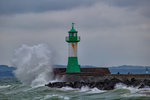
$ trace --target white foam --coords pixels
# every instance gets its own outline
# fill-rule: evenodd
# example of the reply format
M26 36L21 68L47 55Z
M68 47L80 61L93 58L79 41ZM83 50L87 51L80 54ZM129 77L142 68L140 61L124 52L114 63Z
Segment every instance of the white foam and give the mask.
M46 100L51 98L52 97L56 97L60 99L69 100L69 97L65 96L57 95L58 94L54 94L50 95L47 95L44 97L45 98L41 100Z
M62 87L61 90L65 91L72 90L76 90L74 88L68 87Z
M52 53L48 46L44 44L40 44L38 45L30 46L26 45L22 45L19 49L16 49L14 56L14 58L12 62L16 69L14 72L16 76L23 84L27 85L36 86L40 86L45 84L52 80L53 74L52 76L52 71L53 67L52 66L52 62L51 57L52 59Z
M80 90L79 92L83 92L92 93L99 93L106 92L103 90L99 90L99 89L95 87L96 88L90 88L87 86L83 86Z
M97 88L89 88L88 86L84 86L82 87L80 88L82 89L77 88L65 87L59 88L61 89L57 88L60 90L66 91L70 90L76 92L80 92L93 93L99 93L106 92L104 90L100 90Z
M56 78L50 81L50 83L61 82L63 82L63 77L56 77Z
M126 97L130 97L143 96L150 96L150 88L140 88L139 90L138 86L136 87L131 86L127 86L121 83L117 84L116 84L115 88L118 89L127 89L131 92L129 93L124 94L121 96Z
M138 87L128 86L122 83L117 83L119 84L116 84L115 88L118 89L126 89L130 90L131 93L135 93L139 90Z
M127 85L126 85L122 83L119 83L115 85L115 89L126 88L127 88Z
M88 92L90 93L99 93L106 92L104 90L100 90L97 88L94 88L90 89L91 91Z
M0 89L5 88L7 88L11 86L12 85L2 85L1 87L0 85Z
M87 86L83 86L83 88L82 86L80 92L86 92L90 90L91 89Z

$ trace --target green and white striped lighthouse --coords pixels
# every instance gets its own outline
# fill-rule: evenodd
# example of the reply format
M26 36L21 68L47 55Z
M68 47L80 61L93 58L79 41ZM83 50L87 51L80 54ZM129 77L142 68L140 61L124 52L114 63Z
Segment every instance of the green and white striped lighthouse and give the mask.
M69 34L70 35L66 37L66 42L68 42L68 53L69 51L68 58L68 63L67 67L66 72L80 72L80 65L78 64L77 49L77 44L80 40L80 37L76 34L78 33L74 28L74 23L72 23L72 29L68 32Z

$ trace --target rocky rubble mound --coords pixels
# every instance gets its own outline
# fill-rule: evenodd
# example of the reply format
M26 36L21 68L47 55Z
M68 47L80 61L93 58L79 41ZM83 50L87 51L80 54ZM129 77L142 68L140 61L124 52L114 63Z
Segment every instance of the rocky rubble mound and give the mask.
M116 78L111 78L113 79L108 80L110 79L106 79L102 81L96 82L78 82L80 81L72 82L57 82L51 83L44 85L52 88L58 88L67 87L76 88L80 88L84 86L87 86L91 88L95 88L95 87L101 90L110 90L114 89L115 85L118 83L122 83L128 86L134 86L134 87L138 86L139 88L143 88L147 86L149 86L150 88L150 80L145 80L147 79L143 80L138 80L134 78L133 78L130 80L126 79L120 80Z

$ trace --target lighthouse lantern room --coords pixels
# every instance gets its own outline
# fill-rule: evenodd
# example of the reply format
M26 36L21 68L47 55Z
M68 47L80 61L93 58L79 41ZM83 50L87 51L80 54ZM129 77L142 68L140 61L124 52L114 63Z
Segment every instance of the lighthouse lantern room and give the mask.
M77 49L77 44L80 40L80 37L76 34L78 33L74 28L74 23L72 23L72 29L68 32L69 34L70 35L66 37L66 42L68 42L68 51L69 49L68 53L69 51L68 58L68 63L67 67L66 72L80 72L80 65L78 64Z

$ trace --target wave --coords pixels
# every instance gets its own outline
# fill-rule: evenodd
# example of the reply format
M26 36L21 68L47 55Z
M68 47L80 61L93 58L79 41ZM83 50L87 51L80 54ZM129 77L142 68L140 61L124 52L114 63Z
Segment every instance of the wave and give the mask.
M70 98L66 96L59 95L55 94L51 95L46 95L43 100L52 99L58 99L58 100L60 99L63 100L61 99L65 100L69 100Z
M140 88L137 86L138 87L128 86L124 84L121 83L117 84L116 83L115 90L119 90L120 92L123 91L129 91L121 95L124 97L135 97L146 96L150 96L150 88L149 87L145 88Z
M15 75L24 85L39 86L45 85L47 83L52 80L53 76L52 71L53 71L52 60L52 52L48 46L44 44L40 44L38 45L30 46L26 45L22 45L20 48L16 49L12 63L14 64L12 65L16 67L16 70L14 71Z
M97 88L90 88L87 86L83 87L82 87L80 91L81 92L94 93L99 93L106 92L104 90L100 90Z
M66 91L71 91L80 92L93 93L98 93L107 92L104 90L100 90L97 88L89 88L88 86L85 86L81 87L81 89L77 88L66 87L58 88L57 89L57 90Z
M11 86L12 85L2 85L1 84L0 89L5 88L7 88Z
M57 88L51 88L44 86L36 87L32 87L27 85L19 84L13 84L15 85L10 85L0 86L3 89L0 89L0 96L2 100L4 99L9 100L19 100L20 98L28 100L50 100L48 99L57 100L86 100L84 99L91 100L149 100L150 98L150 96L148 95L147 95L150 91L150 89L149 88L143 89L132 90L135 89L131 87L127 87L123 85L116 87L116 89L112 90L100 90L96 88L83 87L80 89L74 89L69 87ZM143 91L140 91L141 90Z

